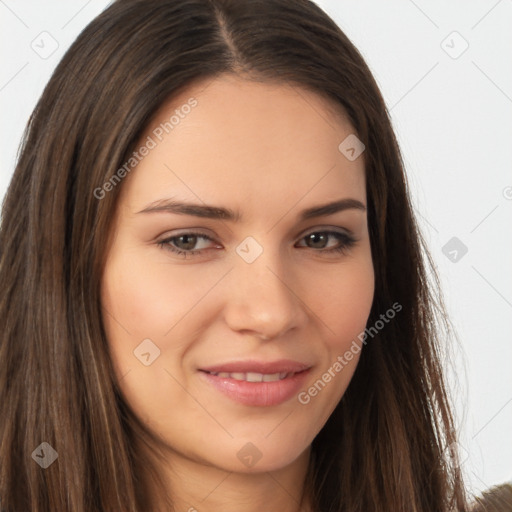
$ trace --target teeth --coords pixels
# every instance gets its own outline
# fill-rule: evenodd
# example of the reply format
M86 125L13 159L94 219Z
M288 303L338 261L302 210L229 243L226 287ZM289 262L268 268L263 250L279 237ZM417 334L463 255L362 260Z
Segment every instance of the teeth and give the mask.
M294 374L290 373L285 372L270 374L264 374L253 372L242 373L214 372L210 373L221 378L230 378L235 380L251 382L273 382L284 379Z
M263 380L263 374L250 372L246 374L246 380L249 382L262 382Z

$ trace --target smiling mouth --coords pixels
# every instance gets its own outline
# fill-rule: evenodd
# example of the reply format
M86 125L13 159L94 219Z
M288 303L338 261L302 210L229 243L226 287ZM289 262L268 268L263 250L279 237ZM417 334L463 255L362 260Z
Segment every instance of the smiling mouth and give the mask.
M205 372L211 375L221 378L227 378L236 380L255 383L264 382L274 382L286 379L300 372L283 372L277 373L267 374L252 372L243 373L237 372L227 373L229 372Z
M251 365L253 371L249 371L240 364L235 364L240 368L233 368L239 371L220 371L224 370L232 370L232 368L221 368L202 369L198 372L207 385L234 401L247 406L256 406L265 407L278 405L290 399L295 395L305 386L311 367L297 364L290 365L286 368L280 363L281 368L268 368L258 368L259 372L255 371L254 364ZM275 371L277 369L283 371Z

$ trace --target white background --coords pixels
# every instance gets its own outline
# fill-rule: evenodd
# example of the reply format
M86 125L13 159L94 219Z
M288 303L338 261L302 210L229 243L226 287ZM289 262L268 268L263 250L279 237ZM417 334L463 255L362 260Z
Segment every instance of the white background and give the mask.
M512 163L512 0L461 1L395 0L391 1L319 0L318 4L331 15L362 53L374 74L389 108L403 153L416 210L425 236L439 271L451 319L457 331L461 346L455 348L455 365L450 381L456 403L462 451L467 457L463 464L470 490L477 492L496 484L512 479L512 356ZM105 0L25 1L0 0L0 199L4 194L13 171L17 149L24 126L53 69L77 35L109 3ZM455 262L443 253L443 248L454 236L469 250ZM52 55L42 59L34 49L50 51L53 44L59 46Z

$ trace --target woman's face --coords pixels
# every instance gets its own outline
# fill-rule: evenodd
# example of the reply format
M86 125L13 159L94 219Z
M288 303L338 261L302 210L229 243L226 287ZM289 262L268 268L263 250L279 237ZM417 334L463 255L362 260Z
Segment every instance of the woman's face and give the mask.
M124 180L108 253L102 283L104 322L120 388L132 410L168 447L174 457L239 472L267 471L285 467L305 453L346 390L358 362L361 343L357 337L365 328L374 295L374 277L367 222L364 160L349 123L331 111L325 99L297 87L253 83L226 75L191 88L163 107L138 145L138 164ZM341 201L341 207L320 208Z

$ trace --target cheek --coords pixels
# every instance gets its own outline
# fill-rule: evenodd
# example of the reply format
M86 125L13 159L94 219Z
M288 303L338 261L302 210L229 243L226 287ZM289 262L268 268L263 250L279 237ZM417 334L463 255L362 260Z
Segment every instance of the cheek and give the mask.
M138 410L150 409L156 398L154 390L169 387L169 374L163 370L173 369L186 351L195 330L202 325L204 318L195 314L198 305L203 305L201 301L219 278L214 272L205 273L197 267L188 270L177 265L172 266L165 262L164 257L148 264L147 250L132 251L115 248L112 252L105 268L102 283L103 320L107 336L110 353L116 373L130 402L140 400L140 404L134 406ZM150 339L158 356L147 368L137 357L137 351L142 342Z
M102 304L104 308L103 318L111 357L121 391L127 403L147 425L157 426L161 414L165 416L161 401L162 394L155 390L168 390L173 381L165 370L170 367L168 359L183 349L175 340L175 336L164 336L185 316L191 305L197 302L197 288L190 286L182 272L170 273L168 265L158 262L149 266L142 250L138 255L135 251L128 251L116 248L111 254L105 269L102 282ZM151 358L159 354L149 365L145 366L139 347L144 340L144 353L149 350ZM147 346L148 338L154 345Z
M325 424L348 388L358 364L363 347L360 335L364 332L372 306L374 289L373 280L373 271L357 275L351 273L351 277L332 281L331 287L338 286L331 294L317 295L318 305L323 307L321 316L322 330L325 334L321 353L321 361L307 383L297 396L298 408L302 412L303 438L304 442L310 442Z
M147 259L141 254L113 258L107 267L104 275L103 300L106 309L126 330L136 337L152 337L161 338L180 321L208 289L210 279L202 280L201 276L196 275L192 283L188 274L178 268L174 271L166 264L158 261L148 266Z
M373 301L374 293L374 273L371 256L353 259L338 267L336 271L327 270L324 275L317 273L315 292L308 296L312 308L317 313L322 330L325 334L323 338L323 357L320 365L312 376L308 384L299 397L299 402L313 408L322 422L326 420L346 390L356 369L363 348L361 335L365 330Z
M362 258L348 263L339 267L336 272L327 270L324 275L316 273L314 292L309 294L308 300L310 301L311 307L324 325L326 334L326 341L331 347L340 350L351 343L354 338L364 330L370 313L374 295L374 273L371 258Z

